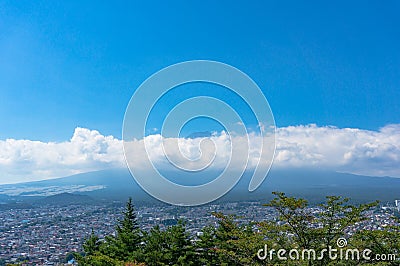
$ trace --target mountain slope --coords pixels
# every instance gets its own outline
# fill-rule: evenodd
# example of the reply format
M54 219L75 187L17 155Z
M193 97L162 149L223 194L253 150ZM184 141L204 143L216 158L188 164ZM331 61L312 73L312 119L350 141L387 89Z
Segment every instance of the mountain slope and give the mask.
M92 197L85 195L76 194L70 193L62 193L54 195L45 197L37 201L36 204L56 205L60 206L82 204L90 204L95 203L95 201Z
M373 177L317 170L303 169L272 169L265 181L257 190L251 193L246 190L252 173L246 173L234 188L226 195L220 199L224 201L239 200L269 200L272 191L282 191L294 196L303 197L313 202L320 202L328 195L340 195L352 198L355 202L362 202L378 200L385 202L400 198L400 179L388 177ZM127 169L114 169L74 175L67 177L49 180L9 185L0 185L0 195L11 194L20 198L27 198L49 196L65 192L88 195L97 200L126 200L130 195L136 201L156 201L142 190L132 177ZM196 180L192 179L189 173L174 172L169 174L172 181L179 182L191 185L207 182L211 179L209 175L205 176L198 175ZM203 177L204 182L200 182Z

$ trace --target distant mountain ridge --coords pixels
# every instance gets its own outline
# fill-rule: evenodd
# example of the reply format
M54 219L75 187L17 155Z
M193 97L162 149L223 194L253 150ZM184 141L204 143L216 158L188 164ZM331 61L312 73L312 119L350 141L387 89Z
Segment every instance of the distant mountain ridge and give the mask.
M378 200L385 202L400 198L400 179L389 177L376 177L364 176L320 170L302 169L272 169L262 185L255 191L250 193L247 189L251 175L250 171L246 172L236 186L219 200L224 201L249 200L270 200L272 191L281 191L294 196L303 197L312 202L322 202L327 195L340 195L352 198L355 202L367 202ZM135 201L150 202L158 202L143 190L132 177L127 169L112 169L75 175L67 177L41 181L8 185L0 185L0 202L12 197L27 200L44 198L44 196L38 196L38 191L45 189L57 189L57 194L62 193L63 189L73 194L86 195L95 200L125 200L131 196ZM189 173L173 172L171 180L178 183L183 182L187 185L195 185L199 183L198 179L204 179L207 183L211 177L199 175L196 181L190 178ZM11 192L21 193L13 196L5 196Z
M83 195L71 193L62 193L54 195L45 197L41 199L39 199L36 203L40 204L55 205L62 205L81 204L91 204L95 202L95 200L91 197L87 195Z

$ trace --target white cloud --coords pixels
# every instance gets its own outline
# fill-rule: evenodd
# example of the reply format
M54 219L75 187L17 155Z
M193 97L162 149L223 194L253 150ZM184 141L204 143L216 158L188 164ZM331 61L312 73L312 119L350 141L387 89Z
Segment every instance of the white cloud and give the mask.
M377 131L373 131L350 128L320 127L315 125L280 127L276 132L276 148L274 167L310 167L317 166L333 170L360 174L384 176L384 175L400 177L400 124L386 126ZM81 128L76 128L72 138L68 141L56 143L14 139L0 140L0 183L11 183L52 178L85 172L125 166L122 141L111 136L103 136L98 131ZM259 137L255 135L250 135L250 147L247 153L247 138L242 136L233 136L233 140L229 140L229 135L222 133L211 137L211 141L202 141L198 139L164 139L164 143L169 159L182 167L190 169L198 169L207 165L211 161L211 167L224 167L229 160L231 149L231 141L237 144L236 148L243 151L244 156L249 154L249 165L254 166L257 162L259 151L257 143ZM145 139L150 157L157 166L163 167L169 162L164 158L163 141L160 135L150 135ZM146 156L144 150L134 149L134 160L139 167ZM138 146L145 140L135 140Z
M9 139L0 141L0 183L11 183L52 178L115 167L120 167L124 166L123 158L122 143L121 141L111 136L104 136L95 130L90 130L83 128L76 128L72 138L68 141L59 143Z
M358 174L384 176L384 175L400 177L400 124L386 126L377 131L371 131L351 128L319 127L315 125L301 126L293 126L277 129L277 149L275 161L278 166L319 166L339 171L349 172Z

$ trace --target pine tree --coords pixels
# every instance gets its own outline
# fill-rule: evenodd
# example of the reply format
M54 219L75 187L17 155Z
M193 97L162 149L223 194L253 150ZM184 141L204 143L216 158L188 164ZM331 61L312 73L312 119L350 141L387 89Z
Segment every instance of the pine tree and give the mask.
M125 261L132 257L139 256L140 243L142 242L142 233L139 227L134 206L130 197L126 204L125 209L123 212L123 218L119 220L116 226L116 236L106 236L106 244L103 252L112 258L120 260Z
M146 235L145 239L144 256L146 265L196 265L197 259L193 246L187 233L183 222L179 221L177 225L169 227L164 231L158 226L156 226Z
M92 229L90 237L84 242L83 247L84 250L86 255L91 256L89 255L94 255L95 253L99 251L100 246L101 242L99 241L99 237L96 235L94 233L93 229Z
M196 242L196 249L199 255L199 260L200 258L201 265L205 265L209 266L214 265L218 265L218 256L216 251L217 249L217 243L215 234L216 228L213 226L207 226L202 229L202 235L199 236L199 241Z
M254 224L252 222L244 224L240 224L237 220L238 216L232 215L224 215L221 213L214 213L214 216L219 219L218 222L218 226L211 235L206 236L206 241L208 240L214 246L211 250L209 249L207 254L202 255L212 259L212 262L206 261L206 265L260 265L260 261L256 256L257 252L260 247L260 245L263 241L263 236L253 230ZM209 236L213 236L211 240Z
M177 225L169 227L166 232L167 234L167 241L169 245L169 250L171 261L173 265L191 265L195 264L195 258L194 248L191 243L190 239L183 222L179 221Z
M111 265L142 265L141 262L149 266L156 265L200 265L204 266L229 265L319 265L323 266L344 265L399 265L397 261L381 261L355 260L347 261L326 259L316 260L309 258L283 261L275 256L264 260L257 257L258 251L266 245L271 249L300 250L313 249L319 254L322 249L330 245L335 246L338 237L348 237L348 247L362 249L372 249L372 255L379 254L398 254L400 249L400 226L387 227L383 230L366 231L362 230L353 235L345 234L365 218L364 213L374 207L376 203L356 205L348 204L348 199L334 196L327 197L326 203L319 205L317 212L310 209L306 200L286 196L284 193L274 192L275 198L265 205L274 208L279 215L278 219L245 223L239 221L237 216L214 213L219 222L217 227L212 226L203 228L203 235L197 243L193 245L185 226L182 222L163 230L158 226L153 227L149 232L142 232L139 228L134 207L131 199L127 202L122 219L117 222L115 236L107 236L105 241L101 242L93 231L84 244L85 256L81 254L73 254L80 265L102 266Z
M143 252L144 254L144 260L147 265L168 265L169 260L170 258L168 252L168 244L166 240L166 232L161 230L159 226L157 225L151 229L150 232L146 233L144 237L145 245Z

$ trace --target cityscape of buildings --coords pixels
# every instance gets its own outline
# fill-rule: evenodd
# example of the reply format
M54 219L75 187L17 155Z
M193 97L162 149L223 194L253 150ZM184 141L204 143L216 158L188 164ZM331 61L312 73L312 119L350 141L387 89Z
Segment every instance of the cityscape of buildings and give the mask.
M82 252L82 244L92 231L102 239L107 235L113 234L116 222L120 218L124 207L123 203L109 203L105 204L58 206L43 205L28 209L13 209L2 211L0 215L0 266L9 263L23 263L23 265L63 265L71 263L72 252ZM187 231L195 238L201 233L201 228L208 225L217 226L217 220L211 213L216 212L221 212L225 214L236 214L239 222L270 220L277 219L277 213L273 208L264 206L259 202L237 202L229 203L212 204L195 207L179 207L167 205L157 206L137 206L137 217L142 229L147 230L158 224L161 228L178 223L179 218L186 222ZM358 225L363 229L372 229L379 230L396 223L392 218L393 213L399 206L400 201L396 200L392 206L383 206L367 213L368 220ZM318 207L309 208L311 213L316 213L320 211Z

